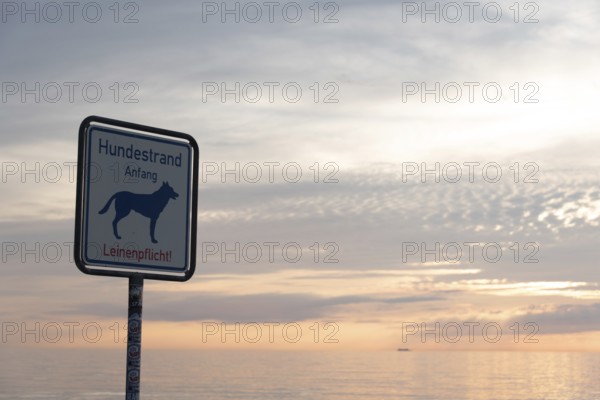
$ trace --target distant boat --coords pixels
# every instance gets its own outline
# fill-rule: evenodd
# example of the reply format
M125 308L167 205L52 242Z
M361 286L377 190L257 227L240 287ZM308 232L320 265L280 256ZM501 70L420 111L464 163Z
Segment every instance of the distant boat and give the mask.
M412 351L410 349L406 348L398 348L397 351L404 352Z

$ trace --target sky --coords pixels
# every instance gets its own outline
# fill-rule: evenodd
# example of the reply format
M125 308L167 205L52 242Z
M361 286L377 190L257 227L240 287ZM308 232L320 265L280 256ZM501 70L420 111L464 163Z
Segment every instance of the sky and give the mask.
M600 4L587 0L575 4L547 0L532 2L484 2L472 9L461 2L344 1L340 2L251 2L81 2L72 9L62 3L2 2L0 37L2 84L0 122L2 176L0 302L3 347L122 347L127 311L127 280L84 275L74 266L73 251L78 127L85 116L96 115L188 133L197 140L200 150L197 263L195 276L186 283L147 281L144 293L144 347L157 348L290 350L443 350L600 351L600 290L598 278L600 203L596 96L598 89Z

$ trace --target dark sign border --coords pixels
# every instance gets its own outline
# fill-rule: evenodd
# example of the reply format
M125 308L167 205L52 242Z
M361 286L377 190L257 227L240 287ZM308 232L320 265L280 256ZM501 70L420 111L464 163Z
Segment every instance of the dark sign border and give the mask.
M198 184L199 158L199 149L197 143L193 137L187 134L118 120L97 116L89 116L83 120L79 128L78 147L76 204L75 227L74 254L75 262L80 271L87 274L94 275L122 277L140 276L146 279L173 281L187 281L192 277L195 271L196 259L197 219ZM189 267L182 275L149 273L138 270L132 271L109 270L89 268L82 255L84 210L83 204L85 187L85 179L87 162L85 158L86 152L86 135L93 123L100 124L105 126L121 128L184 140L191 146L193 162L192 167L192 185L191 224L189 258ZM133 264L131 268L137 268Z

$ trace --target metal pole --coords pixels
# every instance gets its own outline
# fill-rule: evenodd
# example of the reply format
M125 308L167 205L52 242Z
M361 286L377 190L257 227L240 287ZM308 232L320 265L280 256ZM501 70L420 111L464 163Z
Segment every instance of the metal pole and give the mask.
M129 279L128 312L127 355L126 388L126 400L139 400L141 369L141 349L143 286L143 277L139 275L131 275Z

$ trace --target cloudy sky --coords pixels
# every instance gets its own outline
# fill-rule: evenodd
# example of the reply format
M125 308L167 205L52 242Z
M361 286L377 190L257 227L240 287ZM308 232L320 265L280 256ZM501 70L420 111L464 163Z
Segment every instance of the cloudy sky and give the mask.
M0 209L2 346L114 346L115 327L125 324L127 283L125 279L88 276L78 271L72 259L78 126L87 115L97 115L185 132L195 137L201 149L197 271L189 283L146 282L143 343L153 347L293 349L423 349L600 350L600 294L598 275L600 203L596 96L598 89L600 4L590 0L573 3L546 1L484 3L471 9L460 2L345 1L341 2L279 2L271 8L261 2L122 2L115 5L82 2L71 10L62 3L3 3L0 36L2 83L0 118L3 205ZM91 322L102 329L102 340L80 340ZM69 323L77 323L74 344L67 337ZM302 334L297 344L289 338L299 326ZM62 338L52 344L57 325L62 327ZM440 333L439 344L434 333L422 336L422 327ZM234 334L222 335L222 329L238 330L239 344ZM273 325L275 340L268 341L268 323ZM249 340L259 325L262 340ZM469 326L475 327L473 344L468 338ZM457 325L463 336L454 344Z

